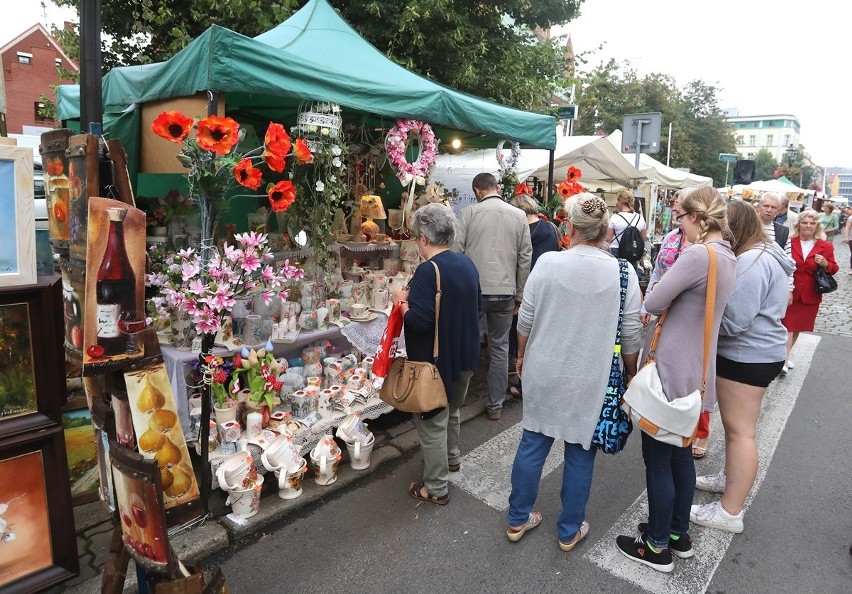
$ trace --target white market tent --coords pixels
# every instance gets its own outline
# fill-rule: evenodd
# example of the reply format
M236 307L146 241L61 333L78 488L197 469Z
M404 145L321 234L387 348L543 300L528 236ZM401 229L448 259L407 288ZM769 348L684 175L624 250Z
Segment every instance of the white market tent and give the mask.
M658 161L648 154L642 153L640 157L640 165L639 170L648 177L651 182L662 188L669 189L678 189L708 187L713 185L712 178L686 172L670 167ZM616 130L607 138L618 151L622 142L622 134L621 130ZM635 164L635 154L621 154L631 162Z
M771 180L755 181L748 185L734 186L734 191L749 190L755 192L762 192L791 193L802 194L808 191L793 184L776 179Z
M605 138L594 136L564 136L558 127L557 132L557 144L554 154L554 176L556 180L564 179L568 166L573 165L580 168L583 176L581 182L592 189L603 186L609 191L623 187L633 187L646 180L645 176L634 168ZM500 176L495 149L470 150L459 154L439 154L430 177L431 181L440 182L449 190L458 189L462 206L473 200L471 185L474 176L482 172L489 172ZM520 155L517 168L519 180L524 180L530 177L548 178L549 151L538 149L523 149ZM503 149L504 156L508 156L509 142Z

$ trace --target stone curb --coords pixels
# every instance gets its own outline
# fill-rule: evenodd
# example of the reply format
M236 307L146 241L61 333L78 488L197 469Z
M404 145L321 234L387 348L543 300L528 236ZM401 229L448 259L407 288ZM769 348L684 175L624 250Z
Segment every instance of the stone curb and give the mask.
M233 545L237 545L271 525L284 519L289 515L340 491L418 447L419 441L413 424L407 423L391 429L397 430L382 438L384 443L372 452L370 468L360 471L352 470L347 461L341 464L336 482L328 486L319 486L306 474L302 496L291 500L283 500L271 491L264 493L258 513L243 524L239 524L224 516L192 528L172 538L172 545L178 557L187 566L216 554ZM75 508L75 523L79 540L86 537L83 533L110 521L100 501ZM56 588L52 592L64 592L68 594L97 594L101 588L101 574L73 586ZM460 410L462 424L485 412L485 400L480 398ZM137 590L134 564L130 561L123 593L131 594ZM92 553L87 550L77 551L81 558ZM388 440L402 426L407 428Z

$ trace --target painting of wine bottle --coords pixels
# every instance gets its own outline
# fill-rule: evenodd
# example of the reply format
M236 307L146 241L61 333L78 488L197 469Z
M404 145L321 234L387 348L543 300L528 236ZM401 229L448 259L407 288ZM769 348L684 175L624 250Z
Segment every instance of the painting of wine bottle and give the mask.
M88 246L86 266L85 316L83 336L83 352L84 374L88 365L101 370L125 368L130 363L146 355L146 324L144 306L145 239L145 213L118 201L94 197L89 200ZM156 337L150 340L156 343Z

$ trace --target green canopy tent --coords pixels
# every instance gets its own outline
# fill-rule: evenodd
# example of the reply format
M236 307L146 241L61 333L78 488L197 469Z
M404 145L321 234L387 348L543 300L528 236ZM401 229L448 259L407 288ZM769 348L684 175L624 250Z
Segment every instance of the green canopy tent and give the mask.
M112 69L103 79L104 113L120 112L134 104L194 95L202 90L224 93L226 112L236 114L244 112L266 120L296 112L303 101L312 100L333 102L342 106L346 114L358 114L390 124L397 118L411 118L426 121L438 127L460 131L466 145L495 145L501 139L511 139L536 148L554 149L555 143L555 118L510 108L451 89L413 73L394 63L356 33L325 0L312 0L283 23L254 39L214 25L166 62ZM73 107L60 105L60 117L73 115Z

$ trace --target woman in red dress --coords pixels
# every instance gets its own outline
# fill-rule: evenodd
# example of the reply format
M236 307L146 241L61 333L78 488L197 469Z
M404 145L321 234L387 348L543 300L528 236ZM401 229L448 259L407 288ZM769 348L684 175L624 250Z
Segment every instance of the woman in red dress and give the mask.
M786 375L790 362L790 352L798 338L800 332L812 332L822 297L815 289L815 274L818 267L824 267L830 275L836 274L839 268L835 260L832 242L824 241L825 236L817 213L811 209L801 212L793 227L791 244L792 256L796 264L794 275L794 287L792 301L782 322L788 331L787 359L781 373Z

